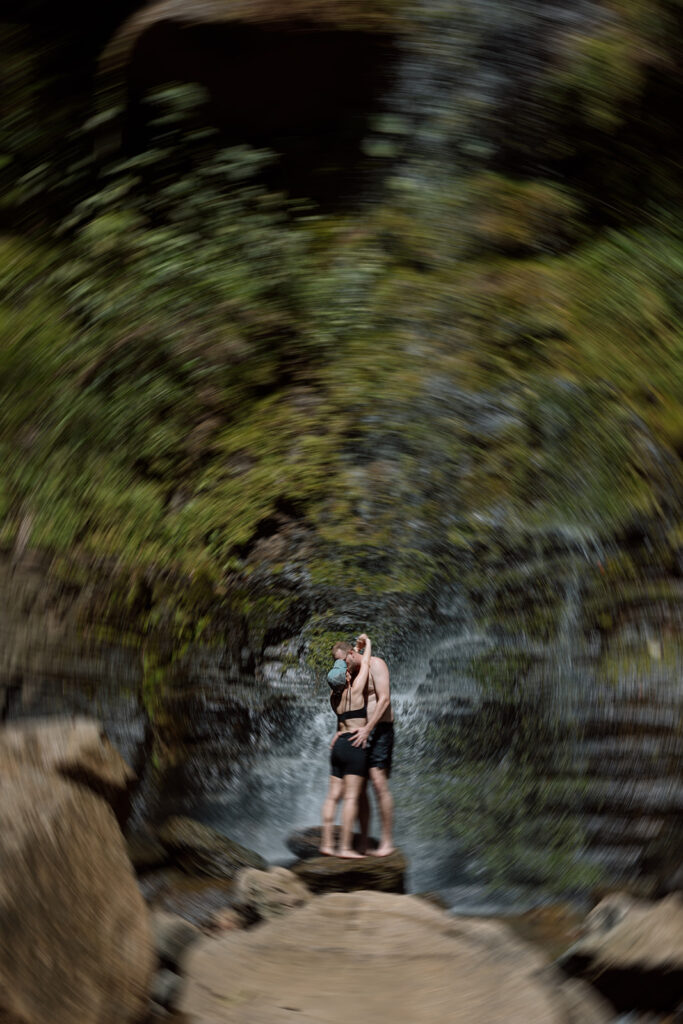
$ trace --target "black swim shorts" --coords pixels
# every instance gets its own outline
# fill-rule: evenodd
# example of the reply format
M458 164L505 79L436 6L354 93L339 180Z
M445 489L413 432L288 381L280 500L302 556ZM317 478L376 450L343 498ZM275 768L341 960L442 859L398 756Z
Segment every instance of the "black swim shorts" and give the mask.
M369 768L375 767L385 769L388 778L391 774L393 746L394 742L394 726L392 722L379 722L373 730L370 736L368 749L369 753L368 764Z
M352 746L350 733L342 733L332 747L330 759L331 765L331 774L338 778L342 778L346 775L355 775L367 777L368 773L368 749L366 748Z

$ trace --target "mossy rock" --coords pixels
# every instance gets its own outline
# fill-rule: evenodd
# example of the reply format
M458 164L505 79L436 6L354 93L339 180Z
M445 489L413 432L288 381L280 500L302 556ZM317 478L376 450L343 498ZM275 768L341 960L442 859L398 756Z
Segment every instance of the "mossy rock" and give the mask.
M162 844L170 853L175 863L187 874L232 879L240 868L249 867L267 870L267 862L257 853L231 840L219 832L190 818L182 816L172 816L157 831L157 835Z

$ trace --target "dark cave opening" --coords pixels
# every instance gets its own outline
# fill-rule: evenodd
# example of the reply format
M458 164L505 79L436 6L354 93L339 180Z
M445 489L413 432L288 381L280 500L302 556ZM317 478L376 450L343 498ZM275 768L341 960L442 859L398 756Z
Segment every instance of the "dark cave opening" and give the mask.
M386 167L385 161L368 155L363 148L388 94L396 55L390 37L354 31L331 31L308 25L255 25L242 24L185 26L169 21L156 24L138 40L128 71L128 101L123 140L127 152L144 150L150 137L144 96L169 82L198 83L207 91L206 123L217 129L221 146L244 144L273 151L279 159L268 174L268 184L294 197L308 197L323 205L345 204L366 191Z

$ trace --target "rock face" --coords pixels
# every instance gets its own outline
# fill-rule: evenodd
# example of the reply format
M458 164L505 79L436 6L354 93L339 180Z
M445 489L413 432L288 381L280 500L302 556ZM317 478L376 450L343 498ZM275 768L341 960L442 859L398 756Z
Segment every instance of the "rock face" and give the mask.
M85 789L34 769L14 767L0 776L0 1019L23 1024L126 1024L139 1021L145 1013L155 960L147 912L125 852L123 839L112 812L104 802Z
M572 1019L555 977L542 974L542 956L513 937L502 924L475 920L458 920L414 897L367 892L321 896L285 917L244 932L233 932L218 939L202 939L188 952L186 986L179 1007L195 1024L280 1024L295 1017L330 1024L359 1020L372 1024L445 1024L565 1024ZM586 1016L580 1024L599 1024L608 1018Z
M314 826L291 833L288 837L286 843L289 850L297 857L301 859L307 859L319 856L322 830L320 826ZM335 826L333 843L338 844L340 836L340 826ZM377 840L371 837L368 840L368 847L372 850L376 849L378 845ZM354 849L359 850L360 836L357 832L353 838Z
M405 886L404 880L408 862L400 851L396 850L392 855L380 858L368 856L361 859L344 859L336 857L321 856L299 861L292 866L291 870L315 893L347 892L354 890L364 889L390 893L403 893Z
M656 903L632 899L627 894L617 893L603 899L588 916L585 923L585 934L567 952L560 961L567 971L590 978L598 989L620 1010L638 1009L671 1012L678 1006L683 990L683 895L673 894Z
M292 872L280 866L265 872L251 868L243 869L237 877L234 896L236 906L254 920L278 917L306 904L312 898L308 887Z
M0 733L0 772L13 766L25 766L48 772L55 772L67 779L85 786L103 799L112 807L122 828L130 812L130 796L136 776L116 749L105 736L99 722L85 718L70 719L42 719L28 721L4 728Z
M232 878L240 868L249 867L267 870L267 862L258 854L231 840L215 830L192 819L181 816L175 816L168 819L158 830L158 837L163 845L172 855L174 862L189 874L195 874L218 878Z

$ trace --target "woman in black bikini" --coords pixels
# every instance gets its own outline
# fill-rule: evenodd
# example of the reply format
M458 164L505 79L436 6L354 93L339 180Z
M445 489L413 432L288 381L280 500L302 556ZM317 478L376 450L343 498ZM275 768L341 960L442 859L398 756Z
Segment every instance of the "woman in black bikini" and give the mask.
M345 858L358 858L362 856L353 849L352 840L353 828L358 815L358 799L368 774L368 752L366 748L352 746L349 733L367 722L366 691L371 653L371 642L364 633L358 639L365 641L362 663L355 676L347 670L346 685L340 695L332 695L332 705L337 715L337 732L333 741L330 758L331 770L328 793L323 806L321 854L334 855L333 832L338 803L343 799L340 846L337 856Z

